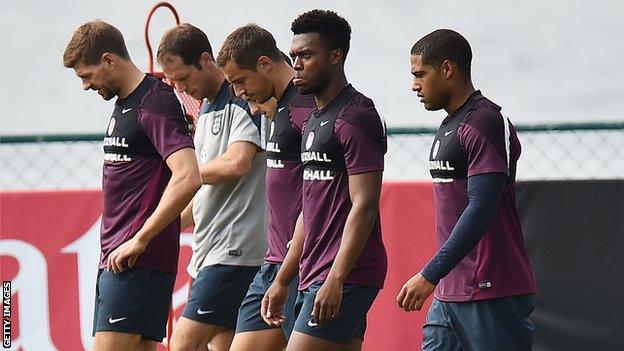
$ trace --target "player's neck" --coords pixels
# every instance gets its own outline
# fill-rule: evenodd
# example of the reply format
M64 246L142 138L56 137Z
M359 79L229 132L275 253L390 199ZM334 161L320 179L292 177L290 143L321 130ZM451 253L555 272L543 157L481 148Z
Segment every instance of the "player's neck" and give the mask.
M215 66L209 68L211 77L215 77L211 81L208 93L206 97L209 103L214 103L225 80L225 77L222 71Z
M276 68L276 79L274 85L274 98L278 101L280 100L294 76L295 72L291 67L284 62L279 64Z
M132 62L128 62L122 71L123 79L117 95L121 99L125 98L129 95L138 87L145 77L145 73L138 69Z
M330 81L323 91L315 95L316 104L319 109L321 109L328 105L342 90L348 83L344 72L341 72L340 75L330 80Z
M468 99L475 91L475 89L471 81L469 81L463 84L458 87L452 92L450 101L445 108L445 110L450 116L465 103Z
M121 99L127 98L141 83L145 77L145 73L144 73L139 69L132 62L126 63L126 67L123 68L121 73L123 78L121 84L117 93L117 97Z

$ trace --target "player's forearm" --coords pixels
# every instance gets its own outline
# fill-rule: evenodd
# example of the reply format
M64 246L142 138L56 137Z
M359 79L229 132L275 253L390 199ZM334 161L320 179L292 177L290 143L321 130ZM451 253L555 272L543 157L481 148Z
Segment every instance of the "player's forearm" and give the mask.
M374 224L378 214L378 207L377 203L371 201L370 203L354 204L347 218L340 247L336 257L328 275L327 279L334 279L342 283L350 273L367 243Z
M287 254L277 275L275 281L284 285L289 285L298 273L299 267L299 262L302 254L304 242L303 215L301 212L296 222L294 233Z
M146 243L150 241L175 219L179 216L181 212L187 205L201 185L198 175L191 172L178 175L173 174L154 212L149 216L140 230L136 234L137 239Z
M456 224L448 239L436 254L423 269L421 273L426 280L435 285L444 277L478 244L497 214L499 201L506 181L506 174L491 173L469 177L468 184L469 203Z
M200 172L203 184L221 184L231 182L241 178L248 173L251 168L251 162L242 159L232 158L225 155L221 155L207 163L200 166Z
M188 204L184 209L181 214L181 231L182 231L191 226L194 226L194 221L192 212L193 204L193 200L192 197Z

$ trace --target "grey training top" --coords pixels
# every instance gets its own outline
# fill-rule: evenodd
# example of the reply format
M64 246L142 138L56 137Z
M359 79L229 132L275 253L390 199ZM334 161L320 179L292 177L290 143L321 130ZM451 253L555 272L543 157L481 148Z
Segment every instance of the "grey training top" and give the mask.
M267 229L265 183L266 160L265 151L259 151L254 157L251 169L245 176L232 182L212 185L204 184L196 194L193 201L193 217L195 222L193 252L187 271L195 279L200 269L211 265L220 264L246 266L258 266L262 264L264 255L267 250ZM197 123L197 128L194 140L197 159L200 166L226 152L228 146L235 142L244 141L257 145L260 150L262 146L259 119L256 124L248 112L246 102L230 95L228 83L224 82L214 102L210 103L204 102Z

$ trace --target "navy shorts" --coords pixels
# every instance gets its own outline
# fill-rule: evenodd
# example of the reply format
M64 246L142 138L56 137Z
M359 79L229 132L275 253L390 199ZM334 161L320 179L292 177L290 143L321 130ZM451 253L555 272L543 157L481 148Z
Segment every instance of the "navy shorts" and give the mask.
M197 278L193 280L190 290L190 295L182 316L201 323L216 325L231 329L235 328L239 308L244 297L255 275L258 271L259 267L224 265L218 264L203 268L198 274Z
M97 279L93 331L93 336L97 332L106 331L139 334L142 338L161 342L166 334L166 327L175 280L175 274L151 269L136 267L117 273L106 270L99 270Z
M380 290L381 289L371 287L347 284L343 285L343 294L338 317L329 323L324 325L319 325L313 320L311 315L314 305L316 294L322 285L322 281L313 284L305 290L299 292L295 306L295 311L296 319L294 329L295 331L326 340L344 344L350 344L356 336L363 340L366 327L366 316Z
M270 329L275 328L266 323L261 316L261 303L264 295L273 282L282 264L266 263L266 261L256 275L245 297L239 310L238 319L236 329L237 333ZM295 278L290 284L287 299L284 308L285 320L282 326L282 330L287 341L293 329L295 319L294 314L294 306L297 296L298 278Z
M433 350L440 351L462 350L466 351L475 350L483 351L494 350L519 351L532 350L534 327L529 317L533 310L533 295L522 295L518 296L470 302L442 302L434 299L428 313L423 330L423 339L422 350L427 351Z

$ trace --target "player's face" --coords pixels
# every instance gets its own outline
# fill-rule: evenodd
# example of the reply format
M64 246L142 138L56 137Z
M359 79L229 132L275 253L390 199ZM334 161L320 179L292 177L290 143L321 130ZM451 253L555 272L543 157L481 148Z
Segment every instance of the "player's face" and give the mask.
M179 91L183 91L197 100L201 100L208 95L207 89L210 86L211 76L207 68L203 67L204 62L202 62L205 58L200 59L201 69L193 65L186 65L181 57L177 55L165 55L161 63L165 76Z
M446 93L444 76L442 71L428 64L424 64L421 55L410 55L411 67L411 72L413 76L412 89L420 99L421 102L427 110L439 110L444 108L448 101L448 94Z
M235 95L244 99L250 102L262 104L268 100L273 96L273 92L271 80L268 73L269 68L264 64L270 65L270 59L264 56L259 59L256 70L245 69L240 67L232 60L227 62L223 69L225 77L231 84Z
M82 62L78 62L74 67L75 72L82 82L82 86L84 90L96 90L103 99L108 101L118 94L112 79L113 75L108 62L102 61L96 65L87 65Z
M249 104L251 113L254 115L261 113L268 118L273 118L275 114L277 106L277 102L275 98L271 97L270 99L261 104L259 103L250 101Z
M290 55L293 61L293 67L295 71L295 75L293 81L294 85L297 86L302 94L318 94L326 87L330 80L332 72L331 51L327 49L318 33L307 33L294 36L291 44Z

